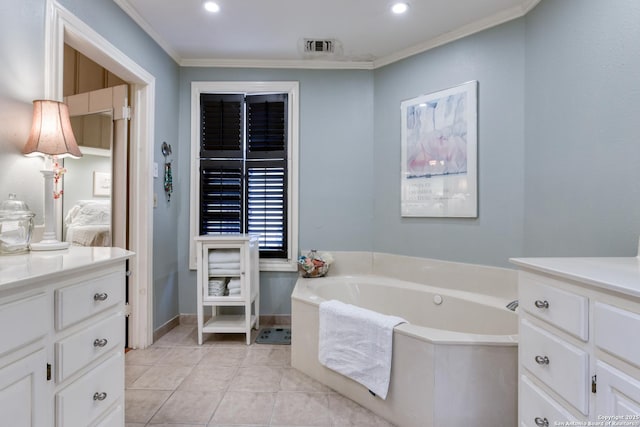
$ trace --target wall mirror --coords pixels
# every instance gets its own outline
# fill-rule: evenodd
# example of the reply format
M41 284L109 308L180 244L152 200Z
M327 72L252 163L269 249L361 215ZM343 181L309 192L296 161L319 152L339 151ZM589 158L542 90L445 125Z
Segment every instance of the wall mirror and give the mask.
M64 192L62 198L62 234L64 239L74 245L87 246L112 246L111 217L113 122L112 111L99 112L70 117L75 137L83 154L82 158L69 160L66 166L68 170L64 179Z

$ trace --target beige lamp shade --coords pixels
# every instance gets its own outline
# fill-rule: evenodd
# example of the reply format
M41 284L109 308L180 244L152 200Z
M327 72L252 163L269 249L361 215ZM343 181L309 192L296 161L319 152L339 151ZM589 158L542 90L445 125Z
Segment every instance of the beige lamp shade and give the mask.
M39 155L44 155L57 156L58 158L69 157L78 158L83 156L78 146L71 127L67 105L61 102L48 100L33 100L33 115L32 128L28 139L23 149L23 154L28 156Z

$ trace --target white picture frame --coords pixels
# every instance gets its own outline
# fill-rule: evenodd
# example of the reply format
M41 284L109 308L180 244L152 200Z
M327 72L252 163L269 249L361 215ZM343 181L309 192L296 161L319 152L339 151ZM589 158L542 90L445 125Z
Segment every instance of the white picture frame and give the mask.
M111 173L102 172L98 172L94 171L93 176L93 196L111 196L111 183L112 181L111 177Z
M406 217L463 217L474 218L478 216L477 161L477 81L471 81L454 87L403 101L401 107L401 216Z

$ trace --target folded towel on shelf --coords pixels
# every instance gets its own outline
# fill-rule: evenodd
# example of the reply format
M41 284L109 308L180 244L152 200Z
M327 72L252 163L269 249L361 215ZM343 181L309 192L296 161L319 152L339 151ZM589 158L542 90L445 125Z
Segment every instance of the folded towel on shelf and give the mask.
M231 276L236 275L240 272L239 271L238 269L228 269L210 268L208 271L209 275L214 276Z
M213 270L217 269L230 270L236 270L240 269L240 262L209 262L208 266L210 271Z
M238 262L236 263L240 263L240 251L236 249L222 250L224 249L215 249L209 251L208 260L209 263Z
M231 279L228 284L227 287L230 289L239 289L241 288L241 284L240 279Z
M229 289L228 291L228 295L240 295L241 293L241 289L237 288L239 289Z
M359 307L334 300L320 302L319 311L319 360L324 366L350 378L361 384L384 400L387 395L390 379L392 354L393 330L395 326L407 321L399 317L385 315Z

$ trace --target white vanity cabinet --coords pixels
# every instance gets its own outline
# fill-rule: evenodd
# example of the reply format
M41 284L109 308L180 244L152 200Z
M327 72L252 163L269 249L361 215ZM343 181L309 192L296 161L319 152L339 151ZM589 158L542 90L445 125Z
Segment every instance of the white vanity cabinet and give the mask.
M233 235L211 236L195 236L197 247L197 307L198 343L202 345L204 333L245 333L247 346L251 341L251 328L259 328L259 243L257 235ZM237 307L237 310L242 310L242 314L228 313L221 313L221 307Z
M63 251L39 252L0 258L0 415L0 425L50 427L99 426L124 426L124 366L125 326L124 313L126 260L133 253L116 248L87 248L73 247Z
M543 427L561 425L618 425L640 426L640 258L521 258L510 260L520 267L519 278L519 426Z

